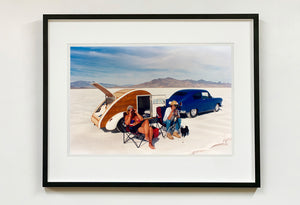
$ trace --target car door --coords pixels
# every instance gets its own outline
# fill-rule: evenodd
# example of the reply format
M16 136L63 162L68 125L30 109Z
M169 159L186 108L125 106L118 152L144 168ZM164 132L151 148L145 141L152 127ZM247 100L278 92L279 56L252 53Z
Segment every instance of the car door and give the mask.
M211 96L208 91L202 91L201 94L202 103L203 107L203 111L201 112L204 112L212 110L214 107Z
M204 108L202 96L201 92L196 92L198 93L194 93L192 97L193 98L193 102L191 108L192 109L197 109L199 113L200 112L203 112Z

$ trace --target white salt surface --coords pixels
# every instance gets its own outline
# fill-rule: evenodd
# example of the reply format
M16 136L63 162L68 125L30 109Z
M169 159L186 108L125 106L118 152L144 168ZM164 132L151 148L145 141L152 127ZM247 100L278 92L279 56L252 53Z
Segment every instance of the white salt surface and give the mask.
M188 136L171 140L160 135L158 140L154 144L156 149L152 150L148 147L148 143L145 141L139 149L130 141L123 145L122 133L105 132L93 125L90 119L93 112L104 99L104 94L97 89L70 89L70 124L69 149L71 155L148 155L228 155L232 154L232 147L231 142L232 134L231 127L232 123L231 102L231 88L207 88L213 97L223 97L223 106L219 112L212 112L200 115L194 118L182 118L182 125L188 125L190 132ZM147 88L143 90L146 90L155 95L165 94L167 98L181 88ZM108 89L113 92L120 89Z

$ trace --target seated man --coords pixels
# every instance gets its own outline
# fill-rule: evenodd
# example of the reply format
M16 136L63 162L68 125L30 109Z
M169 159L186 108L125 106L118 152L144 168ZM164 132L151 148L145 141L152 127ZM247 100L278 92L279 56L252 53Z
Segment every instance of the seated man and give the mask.
M175 100L170 103L170 107L167 108L164 115L163 122L166 124L167 136L170 139L174 139L173 137L174 136L178 138L182 137L178 134L181 126L181 121L180 114L177 108L178 108L178 104ZM175 131L173 132L173 136L172 135L170 128L170 127L174 122L175 124Z

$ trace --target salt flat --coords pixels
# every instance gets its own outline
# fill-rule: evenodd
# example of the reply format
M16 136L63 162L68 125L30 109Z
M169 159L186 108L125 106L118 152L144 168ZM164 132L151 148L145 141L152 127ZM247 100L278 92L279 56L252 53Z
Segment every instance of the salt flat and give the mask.
M223 106L219 112L215 112L199 115L194 118L182 118L182 124L189 126L190 134L184 138L170 140L161 136L155 143L155 150L150 149L147 142L143 143L139 150L131 141L123 145L122 137L122 133L106 132L94 126L90 119L93 112L105 97L103 93L97 89L70 89L70 124L69 149L71 155L228 155L232 154L232 147L231 142L232 138L232 134L231 92L231 88L207 88L213 97L223 97ZM158 95L164 94L167 98L180 88L144 88L154 95ZM113 93L120 89L107 89Z

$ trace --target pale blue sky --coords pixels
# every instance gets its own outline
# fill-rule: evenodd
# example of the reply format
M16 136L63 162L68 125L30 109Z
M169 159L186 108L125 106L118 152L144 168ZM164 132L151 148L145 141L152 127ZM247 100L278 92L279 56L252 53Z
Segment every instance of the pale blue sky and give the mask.
M71 82L82 80L123 85L126 84L137 84L152 80L152 79L170 77L182 80L186 79L199 80L201 79L218 82L218 81L231 83L232 79L232 49L231 45L213 45L202 45L146 46L111 46L89 47L83 47L75 46L71 47Z

